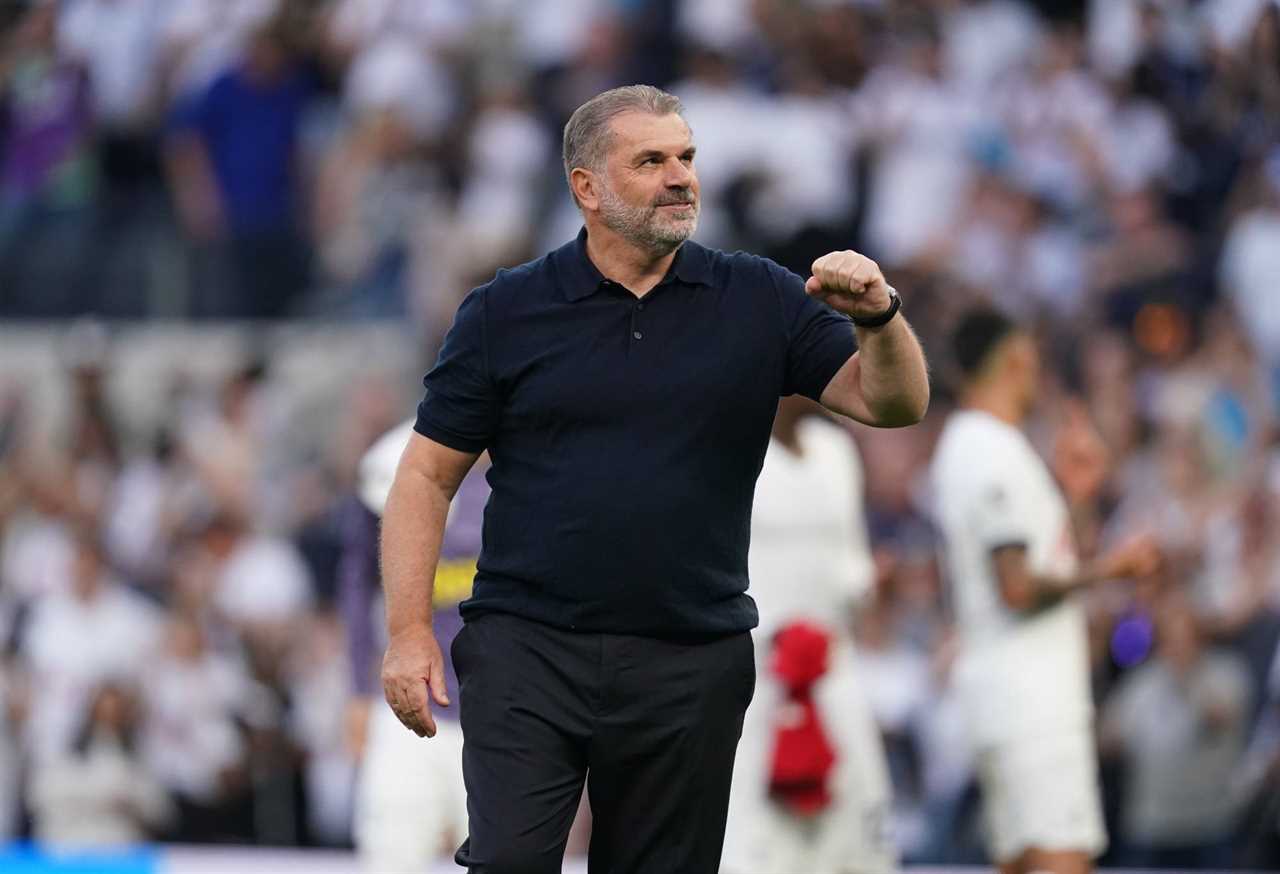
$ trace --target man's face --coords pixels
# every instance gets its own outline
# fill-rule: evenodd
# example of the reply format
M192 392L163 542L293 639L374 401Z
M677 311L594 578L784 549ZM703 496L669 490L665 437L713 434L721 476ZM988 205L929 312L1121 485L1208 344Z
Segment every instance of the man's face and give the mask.
M672 251L690 237L696 229L699 210L699 186L693 165L694 151L689 128L677 114L658 116L640 112L627 112L612 120L613 139L603 173L596 176L600 183L598 209L600 219L606 227L638 246L650 251Z

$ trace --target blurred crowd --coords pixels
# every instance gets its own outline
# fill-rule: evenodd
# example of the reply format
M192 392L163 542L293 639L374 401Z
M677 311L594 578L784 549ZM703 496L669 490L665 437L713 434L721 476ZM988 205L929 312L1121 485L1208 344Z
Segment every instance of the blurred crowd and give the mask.
M944 337L968 302L987 299L1036 328L1051 365L1033 435L1064 487L1086 553L1137 530L1155 531L1169 558L1158 580L1099 588L1088 599L1112 863L1135 847L1204 852L1196 858L1280 869L1280 305L1280 3L1275 0L600 0L0 0L0 317L401 318L429 350L469 286L571 237L578 227L559 163L560 126L579 102L616 83L650 81L681 96L699 148L703 243L764 253L803 275L817 254L855 247L884 265L934 361L935 401L926 423L903 432L855 431L867 467L867 510L878 571L874 596L855 622L873 709L888 746L896 796L894 830L907 861L963 862L981 859L971 765L947 679L955 641L922 479L954 387ZM387 387L354 390L312 454L292 455L268 355L212 385L175 379L164 422L140 424L107 393L112 350L68 357L74 409L59 440L33 438L20 385L0 386L0 832L74 843L147 837L341 845L347 842L361 722L347 719L348 675L335 592L355 461L375 436L410 412Z

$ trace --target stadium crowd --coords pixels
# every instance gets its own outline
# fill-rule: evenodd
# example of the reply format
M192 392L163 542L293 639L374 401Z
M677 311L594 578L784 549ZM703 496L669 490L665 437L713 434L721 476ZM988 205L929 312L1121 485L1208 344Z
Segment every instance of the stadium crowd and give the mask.
M946 333L968 302L987 299L1036 329L1050 364L1034 434L1064 489L1086 554L1137 530L1154 531L1168 558L1159 578L1087 596L1112 863L1155 849L1176 863L1280 869L1280 114L1280 3L1273 0L664 0L0 0L0 318L402 319L429 351L468 287L571 237L578 227L559 164L559 132L570 110L600 89L635 80L662 85L682 98L697 142L703 201L700 242L765 254L805 276L812 257L839 247L868 252L893 279L934 363L935 402L924 424L901 432L855 431L867 473L867 512L877 569L874 596L854 621L872 707L886 741L895 791L894 834L907 861L980 861L972 769L947 681L955 643L923 478L954 385ZM53 440L31 428L24 386L0 376L0 837L26 833L54 842L118 842L144 838L342 845L350 840L351 798L363 722L353 711L336 583L356 461L364 447L408 413L397 386L361 387L336 404L323 452L293 456L269 353L212 384L193 382L176 360L164 422L139 422L112 395L112 347L73 333L65 362L72 406Z

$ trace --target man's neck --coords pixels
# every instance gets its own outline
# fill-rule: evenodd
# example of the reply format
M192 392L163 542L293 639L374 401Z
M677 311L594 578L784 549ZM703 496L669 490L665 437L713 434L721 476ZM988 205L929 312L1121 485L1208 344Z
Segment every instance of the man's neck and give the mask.
M964 408L984 412L1016 428L1022 428L1025 420L1025 413L1017 399L1007 392L979 387L975 387L966 392L960 401Z
M639 247L599 223L588 223L587 253L590 260L605 277L622 285L638 297L642 297L663 279L674 260L678 247L666 253L656 252Z

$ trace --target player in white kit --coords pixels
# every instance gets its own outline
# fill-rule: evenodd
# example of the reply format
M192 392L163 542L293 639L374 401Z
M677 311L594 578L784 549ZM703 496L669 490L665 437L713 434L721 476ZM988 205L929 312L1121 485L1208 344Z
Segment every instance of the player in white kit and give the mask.
M938 520L945 546L944 569L953 593L962 645L954 676L976 750L989 852L1006 874L1028 874L1032 871L1086 872L1106 844L1099 798L1084 611L1071 592L1099 580L1147 575L1155 570L1160 557L1149 538L1136 539L1084 566L1078 561L1067 506L1053 477L1021 429L1038 395L1040 366L1034 339L998 312L983 308L964 316L953 337L953 351L964 377L959 410L950 417L939 440L931 471Z
M430 744L403 728L376 688L376 669L385 645L382 597L377 564L377 526L402 452L409 439L413 423L408 421L379 438L361 460L358 472L358 500L343 508L344 551L339 576L356 695L352 718L363 722L364 745L357 791L354 830L355 844L364 869L371 874L425 872L433 862L445 857L466 837L468 821L462 769L462 737L455 710L436 710L437 735ZM482 464L469 471L451 505L434 590L436 632L445 649L462 624L456 604L469 595L479 549L483 509L489 492ZM456 686L451 659L446 659L446 680L456 701Z
M890 787L883 746L859 678L850 626L856 602L869 590L874 572L863 517L863 471L853 438L802 397L783 398L757 486L753 510L749 559L750 593L758 605L760 623L756 630L757 680L754 698L746 714L735 765L721 871L731 874L879 874L897 869L897 856L888 835ZM771 644L778 632L797 620L820 626L829 636L827 671L814 685L813 699L836 759L826 780L830 800L821 810L802 814L791 810L770 794L770 776L777 721L786 717L786 692L769 668Z

